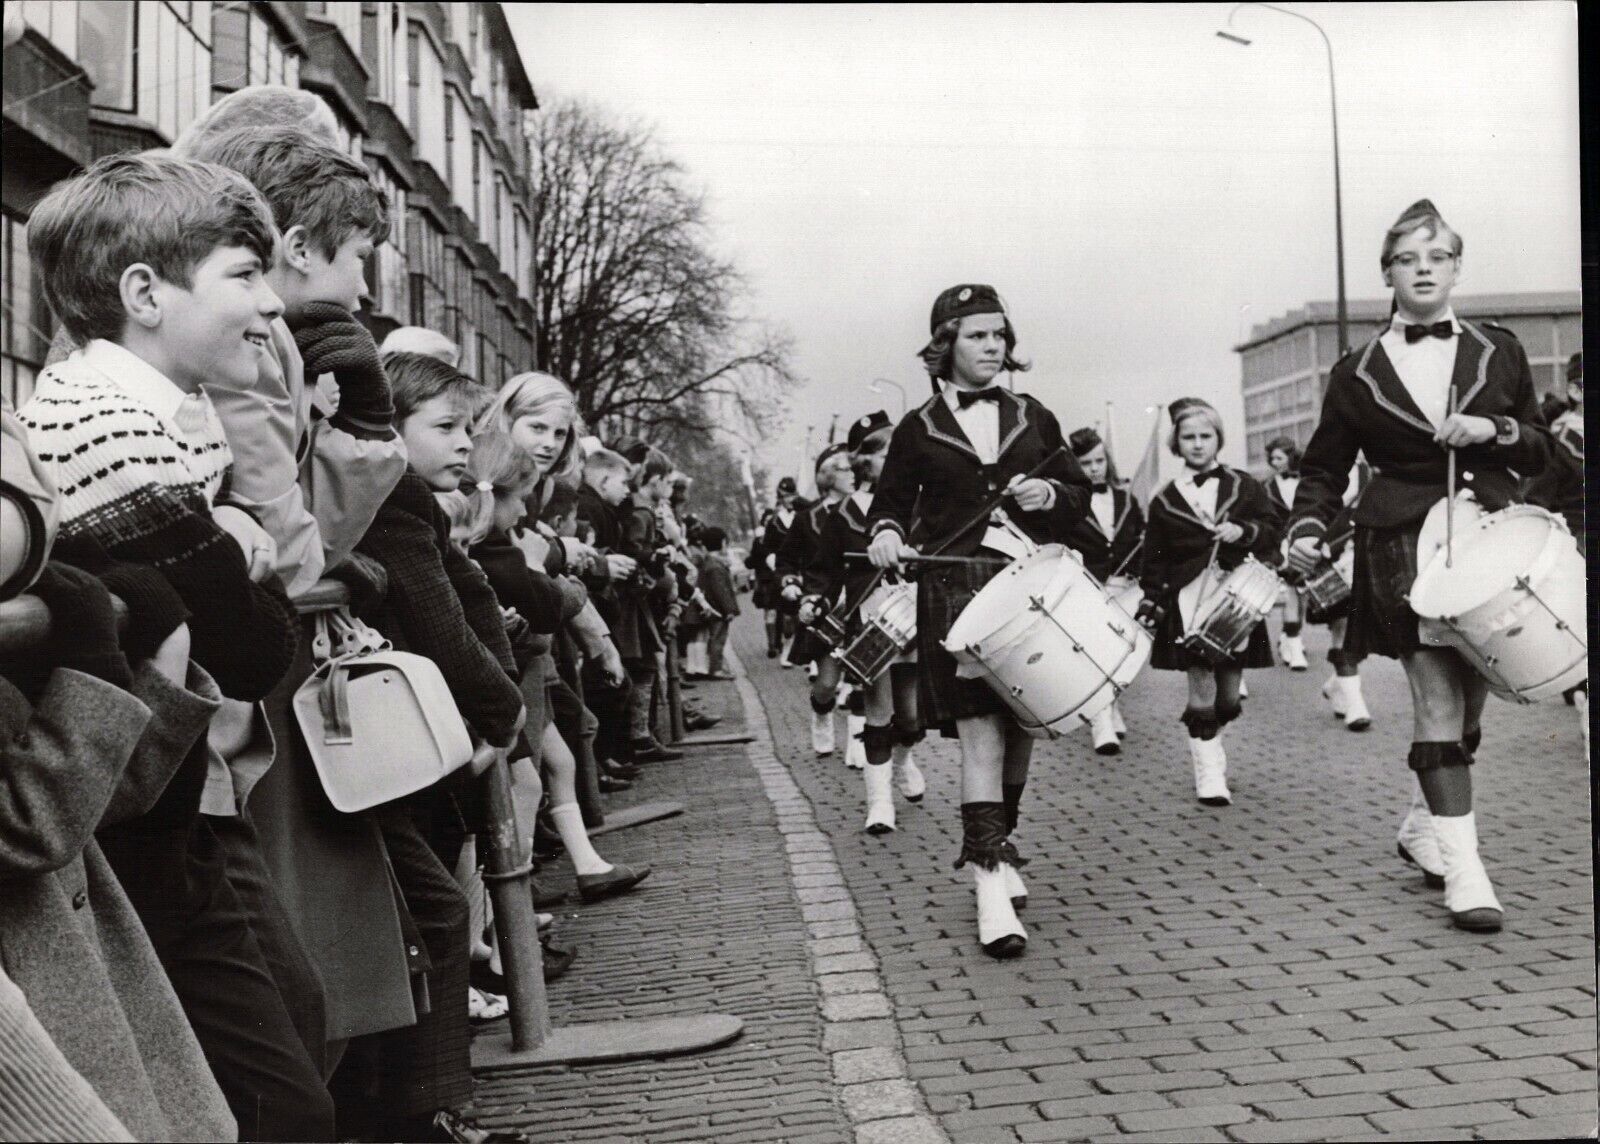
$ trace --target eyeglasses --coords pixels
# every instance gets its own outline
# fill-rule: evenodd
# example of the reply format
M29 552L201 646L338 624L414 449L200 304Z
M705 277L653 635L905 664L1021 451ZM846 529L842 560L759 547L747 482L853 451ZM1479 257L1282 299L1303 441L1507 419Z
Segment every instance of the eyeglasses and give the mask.
M1414 269L1421 263L1421 257L1413 252L1405 252L1391 256L1390 266L1397 266L1403 269ZM1433 250L1428 252L1426 258L1431 267L1440 268L1455 261L1457 256L1454 252L1443 250Z

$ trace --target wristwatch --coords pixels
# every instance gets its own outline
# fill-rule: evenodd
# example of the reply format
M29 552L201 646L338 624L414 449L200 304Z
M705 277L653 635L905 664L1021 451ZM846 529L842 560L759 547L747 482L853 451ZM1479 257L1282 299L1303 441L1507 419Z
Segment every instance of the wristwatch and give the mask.
M1516 420L1510 417L1501 415L1491 415L1490 420L1494 423L1496 434L1493 444L1500 446L1507 446L1517 443L1520 438L1520 426Z

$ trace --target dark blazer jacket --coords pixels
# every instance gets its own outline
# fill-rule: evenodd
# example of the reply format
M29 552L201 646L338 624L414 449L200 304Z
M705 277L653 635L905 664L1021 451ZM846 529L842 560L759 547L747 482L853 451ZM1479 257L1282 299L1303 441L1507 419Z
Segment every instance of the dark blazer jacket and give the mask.
M1139 577L1145 596L1168 609L1174 606L1176 594L1207 567L1215 540L1212 528L1199 518L1173 482L1168 482L1151 501ZM1252 554L1264 563L1275 564L1282 523L1260 483L1242 471L1222 465L1218 479L1217 521L1239 524L1245 531L1240 542L1218 546L1217 561L1221 569L1232 570Z
M1353 516L1356 525L1387 528L1417 523L1446 492L1447 451L1432 439L1436 430L1416 406L1376 337L1333 366L1317 429L1307 445L1287 536L1292 540L1306 535L1321 536L1342 507L1342 495L1359 452L1376 472ZM1507 444L1488 443L1458 450L1458 488L1472 488L1487 511L1495 511L1516 499L1519 476L1540 472L1549 464L1554 446L1539 409L1527 356L1514 335L1501 327L1461 320L1453 376L1461 413L1508 417L1516 424L1516 439Z
M953 536L988 501L1000 493L1012 476L1027 473L1065 443L1056 417L1037 398L1001 390L999 405L999 454L997 464L984 465L940 393L903 418L893 432L876 491L871 516L873 535L892 527L919 549L950 541L945 554L970 555L978 549L988 521L981 521ZM1006 511L1019 528L1039 544L1060 540L1067 527L1088 512L1090 486L1070 451L1064 451L1039 475L1054 484L1057 497L1052 508L1028 514L1009 507Z
M820 498L816 503L796 516L776 553L776 570L780 583L790 576L803 578L807 568L813 559L826 519L833 514L837 506Z
M864 561L850 561L845 558L852 553L865 553L870 542L871 528L870 510L864 511L851 499L847 498L825 517L815 551L804 576L804 589L807 594L821 595L826 599L830 610L836 605L841 588L846 590L852 600L858 603L862 590L877 571Z
M1085 566L1095 577L1103 582L1120 569L1120 574L1136 577L1139 571L1137 558L1129 559L1142 540L1145 524L1144 515L1136 499L1125 488L1112 487L1115 526L1110 535L1105 532L1092 510L1086 512L1082 518L1068 526L1062 541L1083 556Z

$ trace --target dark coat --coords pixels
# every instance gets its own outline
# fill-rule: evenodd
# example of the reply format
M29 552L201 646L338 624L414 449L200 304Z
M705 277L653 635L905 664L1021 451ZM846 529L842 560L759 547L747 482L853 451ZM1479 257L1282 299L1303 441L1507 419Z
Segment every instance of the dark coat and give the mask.
M786 541L790 530L800 517L800 510L795 512L789 524L783 524L776 508L769 508L763 514L759 523L760 534L751 545L748 567L752 570L755 582L754 601L759 608L770 609L778 606L778 593L779 575L775 568L768 566L768 556L776 557Z
M791 577L802 580L816 553L825 522L837 509L836 504L820 499L805 511L797 514L776 554L776 571L781 585Z
M1376 472L1353 516L1355 525L1386 529L1418 523L1446 493L1448 451L1433 440L1435 429L1414 403L1377 337L1333 365L1318 424L1302 458L1301 475L1287 537L1321 536L1342 507L1342 496L1359 452ZM1472 488L1486 511L1496 511L1517 498L1519 474L1540 473L1550 462L1555 446L1540 412L1527 357L1514 335L1500 327L1461 321L1453 377L1461 413L1509 417L1516 423L1516 440L1504 445L1490 443L1457 450L1459 488Z
M1135 497L1122 487L1112 487L1115 526L1108 537L1093 511L1086 511L1083 517L1068 526L1063 536L1063 542L1081 555L1089 572L1103 583L1114 574L1136 577L1139 570L1137 558L1133 556L1141 541L1144 531L1144 515Z
M708 553L701 567L700 586L709 604L725 617L731 618L741 613L740 604L735 586L729 557L722 551Z
M514 678L516 669L497 598L483 571L449 542L449 522L426 483L409 469L386 500L357 549L383 564L388 575L388 593L371 622L400 648L430 657L438 665L465 720L490 744L509 747L524 703Z
M187 689L179 689L146 665L135 674L132 694L78 671L56 670L32 705L12 684L0 678L0 962L62 1053L138 1140L235 1140L236 1124L144 928L91 834L98 826L136 817L149 808L174 770L202 735L221 695L205 673L194 667Z
M846 591L850 600L859 604L866 586L877 573L866 561L848 560L849 554L866 552L870 541L870 509L864 512L853 499L848 498L825 518L804 578L805 593L823 596L830 610L837 605L841 589Z
M1176 610L1176 594L1198 576L1209 562L1216 540L1211 527L1198 518L1174 482L1168 482L1151 501L1138 579L1146 596L1171 614ZM1245 532L1239 543L1217 545L1216 560L1225 572L1237 567L1249 554L1266 564L1276 565L1281 523L1262 485L1243 471L1222 466L1217 481L1217 521L1239 524Z
M919 549L945 543L944 553L969 556L979 548L987 523L981 520L954 536L987 502L999 494L1012 476L1029 472L1055 450L1062 450L1040 475L1056 487L1055 505L1036 513L1009 512L1017 526L1039 544L1059 540L1068 526L1087 513L1091 487L1065 443L1056 417L1037 398L1001 390L999 405L999 456L996 464L984 465L941 395L935 395L899 422L893 433L875 494L871 515L873 534L892 527Z

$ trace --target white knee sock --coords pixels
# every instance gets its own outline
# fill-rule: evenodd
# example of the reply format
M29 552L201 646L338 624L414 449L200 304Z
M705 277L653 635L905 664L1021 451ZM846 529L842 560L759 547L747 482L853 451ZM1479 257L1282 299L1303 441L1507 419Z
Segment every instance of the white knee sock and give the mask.
M550 808L550 814L555 823L559 835L577 873L583 875L603 874L614 868L596 852L589 841L579 805L574 802Z

